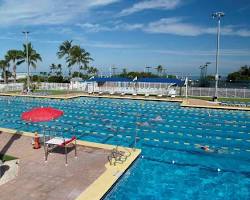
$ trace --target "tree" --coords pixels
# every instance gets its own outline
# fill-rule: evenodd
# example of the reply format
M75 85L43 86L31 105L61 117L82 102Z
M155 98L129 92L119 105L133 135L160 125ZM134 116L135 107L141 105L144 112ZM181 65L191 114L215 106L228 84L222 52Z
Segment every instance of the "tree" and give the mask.
M33 48L31 43L28 43L28 66L33 66L31 67L36 68L36 65L38 61L42 61L41 55L34 49ZM17 65L19 65L25 62L27 58L27 48L26 44L23 44L23 49L24 47L22 54L22 58L17 63Z
M40 72L40 75L45 76L47 76L47 72Z
M31 43L26 44L28 45L24 44L23 43L23 47L22 58L17 63L17 65L19 65L25 62L27 58L27 55L28 57L28 69L31 65L35 70L36 66L36 65L38 61L42 61L41 55L34 49L33 48ZM30 85L27 85L29 89L29 87ZM27 74L28 76L30 75L28 74ZM29 79L30 81L30 76ZM30 82L28 83L30 84ZM28 55L27 54L28 52Z
M56 64L52 63L49 67L50 67L50 70L49 75L54 75L57 67Z
M5 56L5 59L8 63L13 62L13 71L14 83L16 83L16 71L17 61L21 59L22 59L23 53L22 51L18 50L9 50Z
M62 65L60 64L58 64L56 70L56 75L58 76L62 76Z
M53 63L50 65L50 71L49 75L52 76L62 76L62 65L61 64L57 64L57 65Z
M159 65L156 67L157 73L159 76L162 75L163 69L162 65Z
M88 65L91 60L94 60L90 57L90 53L86 51L84 49L77 45L76 45L72 47L70 51L70 55L68 59L69 65L69 66L78 65L79 70L78 72L80 77L81 70L88 70Z
M98 69L94 67L89 67L87 71L88 73L88 74L92 75L96 75L98 73Z
M5 60L0 60L0 67L2 70L2 76L4 80L5 85L6 84L8 80L7 79L7 72L6 68L8 67L8 62Z
M71 76L71 67L73 67L69 65L70 61L70 54L72 47L72 42L73 42L72 40L70 41L67 40L63 42L59 47L59 51L57 53L58 58L60 58L60 59L64 57L65 57L67 65L69 69L69 76Z
M227 81L245 81L250 80L250 66L244 65L246 66L242 66L238 71L228 74L227 79Z

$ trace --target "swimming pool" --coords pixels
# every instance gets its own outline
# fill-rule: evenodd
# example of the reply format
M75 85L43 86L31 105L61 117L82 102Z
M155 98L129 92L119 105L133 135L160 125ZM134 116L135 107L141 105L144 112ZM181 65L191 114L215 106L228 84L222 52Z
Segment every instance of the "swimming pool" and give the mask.
M8 97L0 97L0 127L9 128L26 131L40 131L50 126L53 133L69 135L73 134L82 140L133 147L136 135L136 146L142 149L142 155L126 173L106 197L106 200L145 199L249 199L250 195L250 116L249 112L215 110L191 108L183 108L177 103L125 100L119 100L92 98L79 98L72 100L56 100ZM37 106L51 106L63 110L65 114L55 122L27 124L19 119L22 112ZM208 144L215 152L207 153L199 148Z

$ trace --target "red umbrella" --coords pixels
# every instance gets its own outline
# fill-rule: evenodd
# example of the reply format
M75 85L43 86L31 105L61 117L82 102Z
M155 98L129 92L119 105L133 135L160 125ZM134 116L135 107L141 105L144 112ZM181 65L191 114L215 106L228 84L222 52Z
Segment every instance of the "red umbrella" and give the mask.
M38 107L40 108L35 108L23 113L22 112L21 118L26 121L33 122L44 122L48 121L53 120L63 115L63 111L59 110L49 107Z

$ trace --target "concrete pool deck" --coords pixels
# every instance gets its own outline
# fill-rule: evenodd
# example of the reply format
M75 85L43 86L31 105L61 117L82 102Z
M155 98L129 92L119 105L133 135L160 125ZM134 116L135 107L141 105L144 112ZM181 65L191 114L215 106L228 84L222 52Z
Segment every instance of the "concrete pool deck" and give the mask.
M80 93L78 92L76 93L63 94L55 95L48 95L44 96L33 94L29 95L25 94L11 93L0 93L0 96L8 96L25 97L42 98L57 99L61 99L65 100L68 99L72 99L80 97L90 97L103 98L122 99L138 100L161 101L178 102L182 102L183 100L183 98L174 98L166 97L148 96L147 97L140 95L126 95L122 96L117 94L111 95L104 94L100 95L95 93L96 94L92 94L84 92Z
M232 106L225 106L221 105L218 103L204 100L198 99L193 99L189 98L184 100L183 101L181 104L182 107L188 107L197 108L201 108L218 109L231 110L235 110L250 111L250 107L246 107Z
M19 158L20 160L19 166L20 170L19 176L15 179L1 186L0 187L0 200L24 200L22 199L42 200L58 199L63 200L74 200L72 199L82 200L89 199L94 200L101 199L109 190L140 154L140 150L132 151L132 149L127 148L127 150L131 151L131 155L123 164L110 165L106 157L115 146L82 141L78 141L78 158L74 159L74 151L69 152L68 157L68 167L65 166L64 158L64 154L56 152L49 155L47 164L44 161L44 152L43 148L36 150L33 149L31 143L31 137L28 137L33 133L14 134L15 130L0 128L0 149L2 152ZM120 151L125 148L119 147Z

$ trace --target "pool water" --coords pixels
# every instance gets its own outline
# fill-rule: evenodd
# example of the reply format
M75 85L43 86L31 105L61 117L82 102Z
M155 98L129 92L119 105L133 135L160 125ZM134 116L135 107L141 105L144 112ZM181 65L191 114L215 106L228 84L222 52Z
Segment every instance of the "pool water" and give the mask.
M70 136L74 134L80 139L95 142L133 147L142 148L142 155L125 174L105 198L107 200L145 199L149 200L172 199L250 199L250 113L242 111L230 111L188 108L182 108L178 103L126 100L119 100L92 98L79 98L72 100L58 100L6 97L0 97L0 127L16 129L20 131L37 131L50 130L51 134ZM19 118L22 112L38 106L50 106L63 110L65 114L60 118L52 122L42 123L25 123ZM205 152L199 147L208 145L212 152Z

